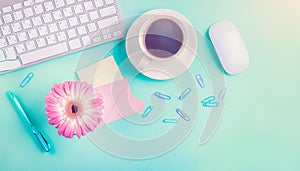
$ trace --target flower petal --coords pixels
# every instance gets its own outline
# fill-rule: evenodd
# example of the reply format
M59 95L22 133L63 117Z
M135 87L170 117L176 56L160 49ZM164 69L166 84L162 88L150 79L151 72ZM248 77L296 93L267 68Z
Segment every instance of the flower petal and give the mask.
M57 125L65 119L61 117L57 117L59 118L52 118L47 122L52 125Z
M81 125L84 131L89 132L91 132L93 130L89 125L89 123L87 124L88 121L86 120L82 117L80 118L81 124Z
M47 106L46 106L45 110L48 112L61 112L62 110L62 108L60 107L49 105Z
M77 137L80 138L83 134L81 126L77 121L77 124L75 125L76 133Z
M50 103L51 104L56 104L58 102L57 97L56 99L53 95L52 97L52 94L48 94L46 97L45 102L46 104Z
M68 138L73 138L74 132L74 124L75 123L71 122L66 126L66 129L64 131L64 136Z
M97 127L99 122L98 122L95 120L94 120L87 115L83 115L82 118L83 118L85 122L84 123L85 127L89 129L86 130L92 131Z
M71 89L70 89L72 82L71 81L67 81L62 85L64 85L64 89L67 96L70 96L71 94Z
M61 112L52 111L50 112L49 112L45 115L50 119L54 119L60 117L64 117L59 113Z
M69 120L67 119L65 119L63 123L58 127L58 134L61 135L66 136L64 135L63 134L66 128L69 123Z

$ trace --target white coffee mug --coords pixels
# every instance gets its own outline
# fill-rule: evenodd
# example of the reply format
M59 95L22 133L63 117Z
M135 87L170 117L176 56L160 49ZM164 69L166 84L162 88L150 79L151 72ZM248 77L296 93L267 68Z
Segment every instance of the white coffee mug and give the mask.
M135 68L144 75L150 78L158 80L163 80L175 78L187 70L195 58L197 49L197 36L194 28L187 18L175 11L167 9L156 9L145 13L135 20L128 32L126 40L126 49L129 59Z

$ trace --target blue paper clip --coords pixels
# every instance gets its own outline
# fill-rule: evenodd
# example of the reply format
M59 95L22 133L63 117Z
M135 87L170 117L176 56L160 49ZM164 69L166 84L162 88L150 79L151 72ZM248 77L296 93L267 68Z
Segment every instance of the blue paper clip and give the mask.
M210 96L206 98L201 101L201 103L207 103L211 102L216 99L215 96Z
M31 81L34 76L34 73L30 72L30 73L26 75L26 76L22 81L20 84L20 87L23 88Z
M205 83L204 80L200 74L197 74L195 77L197 81L201 88L204 88L205 87Z
M186 121L189 121L190 119L190 117L185 113L181 110L180 109L176 109L176 113L182 118Z
M215 96L210 96L206 98L201 101L203 107L218 107L220 103L218 102L213 101L216 100Z
M165 118L164 120L163 118L163 123L176 124L178 123L178 120L176 119Z
M204 107L218 107L220 103L218 102L214 102L210 101L212 102L202 103L203 108Z
M142 118L143 118L147 117L152 110L153 108L153 106L148 106L144 112L143 111Z
M157 92L154 93L154 95L161 99L167 100L171 100L171 96L167 95L157 91Z
M223 101L224 97L225 97L227 89L225 86L219 93L218 96L217 100L219 101Z
M181 95L180 95L178 99L181 100L182 100L191 92L191 88L186 88L188 89L185 89Z

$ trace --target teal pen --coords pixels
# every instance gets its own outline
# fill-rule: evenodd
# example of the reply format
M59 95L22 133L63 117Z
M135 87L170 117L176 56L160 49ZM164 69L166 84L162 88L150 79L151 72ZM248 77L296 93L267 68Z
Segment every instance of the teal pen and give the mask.
M50 152L49 151L51 147L50 146L44 137L41 133L41 132L36 129L31 122L23 109L15 94L12 92L8 92L8 96L12 104L19 115L23 117L26 121L27 126L32 130L32 132L35 136L39 142L46 152Z

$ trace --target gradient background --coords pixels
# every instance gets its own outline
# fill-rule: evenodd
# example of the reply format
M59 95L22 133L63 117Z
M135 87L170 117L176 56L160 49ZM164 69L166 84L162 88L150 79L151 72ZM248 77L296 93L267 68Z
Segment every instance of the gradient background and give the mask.
M233 22L241 32L248 48L251 59L251 63L247 71L237 76L225 76L228 91L223 119L216 133L208 143L202 146L197 144L201 127L200 122L183 143L172 151L160 157L147 160L125 160L110 155L100 150L86 138L69 140L58 136L55 129L46 122L43 99L54 83L72 79L75 66L80 53L74 54L15 72L0 76L0 134L0 170L122 170L259 170L300 170L300 104L300 79L299 75L300 39L300 2L296 0L253 0L249 1L231 0L208 0L204 1L188 0L182 1L162 0L158 1L152 0L132 1L119 0L119 5L122 17L134 16L156 8L168 8L176 10L184 15L202 32L206 32L210 25L221 20L226 19ZM50 153L41 153L15 113L4 93L9 90L14 90L34 115L30 115L32 120L42 132L46 132L48 138L54 146L54 150ZM35 77L26 89L19 89L19 83L27 73L31 71L35 73ZM88 50L91 55L100 53L104 55L114 42ZM143 96L137 92L135 96Z

